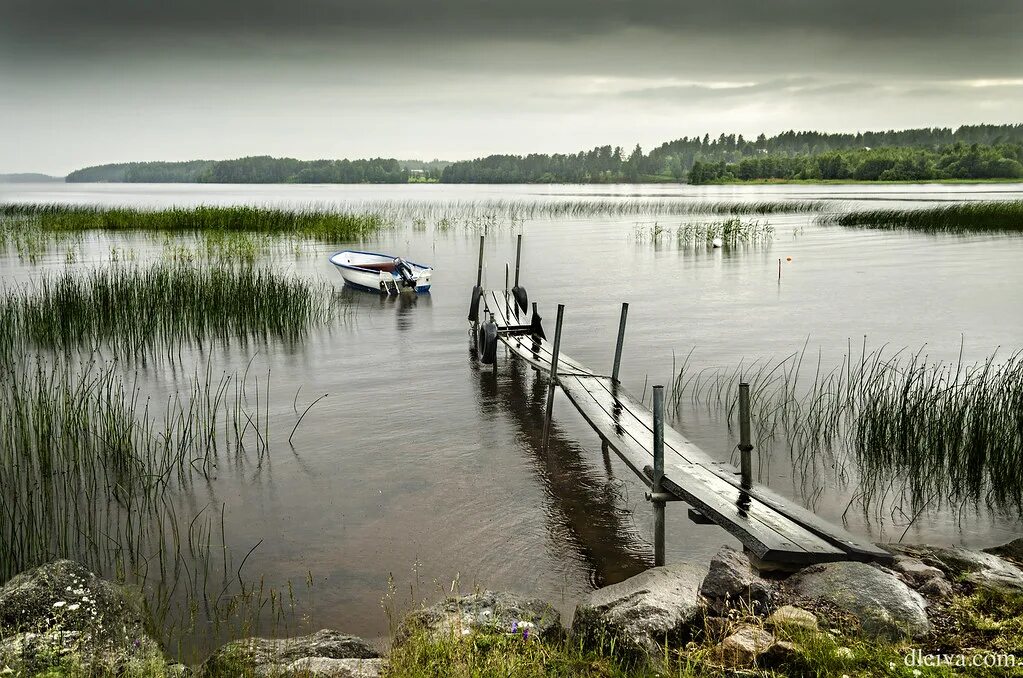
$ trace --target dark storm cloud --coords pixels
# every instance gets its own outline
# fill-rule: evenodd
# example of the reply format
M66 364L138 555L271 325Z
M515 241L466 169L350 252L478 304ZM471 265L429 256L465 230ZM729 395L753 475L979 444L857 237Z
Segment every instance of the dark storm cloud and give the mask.
M903 2L876 0L719 0L700 2L677 0L500 0L457 0L442 2L423 0L363 0L357 3L340 0L233 0L1 0L0 21L4 33L26 47L52 51L99 39L131 38L136 41L151 38L170 40L200 36L242 37L252 35L273 35L298 42L328 38L364 41L420 42L569 39L640 29L685 37L714 35L729 40L737 36L761 36L779 33L840 36L846 40L867 42L880 38L987 43L1018 38L1023 14L1019 0L911 0Z

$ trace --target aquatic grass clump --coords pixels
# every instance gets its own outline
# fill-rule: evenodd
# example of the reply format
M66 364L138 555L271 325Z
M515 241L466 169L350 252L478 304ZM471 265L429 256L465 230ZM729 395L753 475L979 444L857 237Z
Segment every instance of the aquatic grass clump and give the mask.
M877 228L917 230L927 232L967 233L972 232L1003 232L1018 233L1023 232L1023 201L972 201L951 204L947 206L911 209L868 210L832 213L819 218L822 223Z
M289 234L333 242L357 240L386 226L381 214L365 211L359 212L340 209L316 209L296 210L271 207L202 205L193 207L174 207L158 209L62 204L39 204L9 203L0 205L0 218L22 221L45 232L112 231L116 232L161 231L191 233L207 231L254 232L273 234Z
M731 219L714 222L690 222L684 223L675 228L663 227L657 223L649 227L637 226L635 232L636 240L656 245L665 242L673 242L680 248L711 246L715 239L720 238L723 245L736 246L742 244L757 244L771 242L775 229L767 223L754 220L743 220L736 217Z
M768 445L777 434L786 438L796 468L807 469L823 459L838 466L840 476L849 465L858 475L863 509L884 504L907 505L911 516L925 509L983 505L995 510L1023 510L1023 351L1001 359L992 356L978 363L932 361L924 352L868 350L865 345L858 356L850 350L837 368L822 371L820 355L811 367L804 350L778 361L761 360L724 370L691 371L687 357L673 383L671 401L678 412L685 400L726 411L731 422L737 415L738 385L743 379L750 383L753 419L759 446ZM812 378L805 376L812 367Z
M226 341L239 337L293 341L302 337L311 326L327 324L345 316L348 309L343 297L331 286L253 266L201 268L179 263L162 263L147 267L125 264L115 264L78 273L71 270L39 277L30 284L0 292L0 344L25 343L41 348L66 351L108 346L122 355L149 353L158 348L172 350L187 342Z

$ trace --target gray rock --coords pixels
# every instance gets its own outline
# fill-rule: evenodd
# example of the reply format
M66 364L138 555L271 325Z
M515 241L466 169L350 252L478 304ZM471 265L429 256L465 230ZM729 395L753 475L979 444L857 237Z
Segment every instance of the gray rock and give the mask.
M775 627L796 627L811 630L818 630L818 617L811 612L791 605L783 605L776 610L766 619L767 623Z
M997 592L1023 593L1023 570L1007 560L992 554L958 547L938 547L922 545L892 545L888 547L898 552L914 556L926 563L941 569L950 579L966 581L975 586Z
M760 627L747 625L741 627L714 647L711 654L715 662L728 667L741 667L750 665L756 662L758 658L769 652L776 643L774 635Z
M287 678L291 676L305 678L378 678L383 675L387 665L387 660L380 658L368 659L346 658L340 659L320 657L307 657L295 661L282 667L273 666L261 667L255 671L254 675L258 678Z
M713 614L724 616L732 608L764 614L770 609L772 602L773 587L755 572L748 557L743 553L726 545L711 560L709 571L700 588L700 593L706 601L709 611Z
M894 575L879 568L860 562L835 562L808 567L796 573L785 583L796 604L823 601L854 614L859 620L866 634L898 640L906 636L919 637L928 633L930 626L925 610L926 604L924 598Z
M481 593L449 598L442 602L409 615L403 623L397 635L396 642L400 643L416 632L425 632L436 637L448 637L454 635L469 635L478 631L505 633L516 633L536 637L560 636L562 632L560 613L547 602L537 598L528 598L512 593L485 591Z
M689 634L702 609L699 588L707 572L706 568L685 563L653 568L619 583L596 590L577 605L571 631L586 642L597 643L613 638L624 652L641 655L654 659L661 655L660 647L664 641Z
M954 589L951 583L943 577L936 577L927 581L917 589L922 594L933 600L940 600L948 598L953 595Z
M1017 565L1023 565L1023 538L1020 538L1006 544L996 547L985 549L983 551L997 556L1010 561Z
M897 556L892 564L892 568L896 571L904 575L907 582L915 586L919 586L936 577L944 579L944 572L940 569L934 566L926 564L918 558L907 556Z
M29 672L40 672L62 663L71 663L82 667L124 673L129 669L143 667L154 670L165 665L166 661L157 643L146 634L137 595L133 595L125 588L102 579L73 561L59 560L15 576L0 588L0 627L5 634L0 644L0 663Z
M297 662L309 661L315 664L315 660L340 660L345 659L360 660L375 659L380 657L373 647L360 638L325 629L310 635L292 638L280 639L248 638L227 643L215 651L203 664L203 672L212 675L226 675L252 673L258 676L287 676L295 673L289 667Z

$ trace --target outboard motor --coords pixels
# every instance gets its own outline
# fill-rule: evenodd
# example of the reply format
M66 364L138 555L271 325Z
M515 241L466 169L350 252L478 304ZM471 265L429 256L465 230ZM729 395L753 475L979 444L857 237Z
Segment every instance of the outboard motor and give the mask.
M412 267L406 262L399 257L396 257L393 262L394 264L394 273L399 276L403 287L415 289L416 285L416 281Z
M492 364L496 362L496 357L498 338L498 330L492 312L489 317L485 322L481 324L478 330L478 347L481 361L485 364Z
M545 334L542 325L542 318L538 311L537 302L532 302L532 311L530 323L530 330L532 335L541 339L545 339Z

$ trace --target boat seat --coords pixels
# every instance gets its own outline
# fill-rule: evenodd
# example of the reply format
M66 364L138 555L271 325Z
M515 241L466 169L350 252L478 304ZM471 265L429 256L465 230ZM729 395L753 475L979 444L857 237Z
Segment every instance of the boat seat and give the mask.
M350 264L350 265L365 269L394 273L394 262L382 262L382 263L378 263Z

